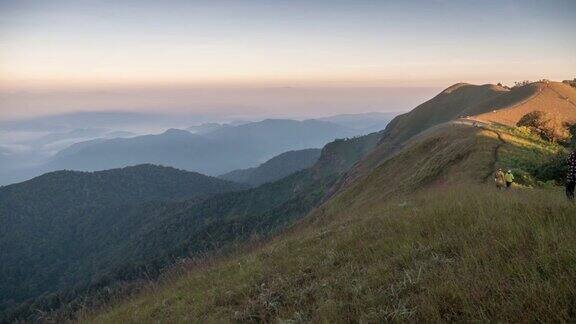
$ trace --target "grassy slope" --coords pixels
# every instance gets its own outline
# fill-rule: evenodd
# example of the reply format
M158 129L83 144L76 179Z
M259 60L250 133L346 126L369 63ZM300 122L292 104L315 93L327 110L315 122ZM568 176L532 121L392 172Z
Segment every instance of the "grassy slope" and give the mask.
M343 181L345 186L368 174L385 159L402 148L406 140L431 127L474 113L480 113L490 111L494 108L490 105L485 105L486 102L495 100L509 93L507 89L494 85L473 85L461 83L449 87L433 98L423 103L408 113L398 116L390 122L382 134L382 138L379 145L357 165L349 171ZM528 93L523 96L513 96L515 100L520 100L529 95Z
M560 82L536 82L510 92L498 98L487 103L487 105L495 107L497 110L481 114L475 118L480 120L500 123L512 126L516 124L522 116L532 111L539 110L548 112L554 116L561 122L565 122L572 123L576 122L576 89ZM533 95L526 100L515 100L514 96L522 96L522 92L533 92ZM508 106L505 102L516 103ZM507 107L504 109L498 109L501 107Z
M576 90L568 85L556 82L535 82L525 86L509 90L493 85L487 85L477 86L465 84L457 84L445 90L435 97L419 106L409 113L399 116L393 120L382 134L382 139L379 146L351 169L342 180L342 186L346 186L352 183L357 179L368 174L384 160L402 148L406 139L431 127L447 121L454 120L462 116L470 116L474 119L491 124L514 126L519 119L527 113L536 110L547 111L557 119L557 126L576 122ZM504 161L497 166L509 167L515 168L517 163L512 156L508 161ZM529 154L535 157L540 154ZM526 149L522 154L528 153Z
M507 133L508 141L502 143L493 131L456 125L444 125L412 140L402 152L387 160L371 173L316 210L305 222L261 248L229 258L194 265L182 274L169 275L160 285L151 285L145 292L97 314L85 314L82 320L98 322L130 322L235 321L263 321L286 319L323 322L401 320L499 320L503 321L534 320L574 320L576 305L576 247L574 207L565 202L560 191L551 189L522 189L498 193L491 185L479 184L491 170L496 155L496 164L530 165L533 154L548 154L536 140L523 138Z

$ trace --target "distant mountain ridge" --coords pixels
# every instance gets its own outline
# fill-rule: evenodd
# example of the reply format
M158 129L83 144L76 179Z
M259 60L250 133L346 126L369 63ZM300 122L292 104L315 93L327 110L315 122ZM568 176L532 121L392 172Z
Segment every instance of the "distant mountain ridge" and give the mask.
M219 178L240 183L245 183L256 186L269 182L273 182L298 171L308 168L315 164L319 158L321 153L321 149L304 149L306 150L289 151L276 156L257 167L246 169L235 170L217 177Z
M203 124L195 126L191 126L187 128L187 130L195 134L203 134L211 132L219 129L225 127L229 127L231 126L227 124L213 123L203 123Z
M318 118L318 120L326 121L341 125L359 131L359 135L364 135L383 130L394 117L400 114L399 112L367 112L369 113L347 114L343 114L326 117Z
M321 147L332 139L361 135L384 129L391 117L394 113L367 113L339 115L302 121L275 119L253 122L236 120L225 123L206 123L186 128L190 132L201 137L175 148L171 151L178 153L165 152L164 147L170 147L171 135L177 136L174 128L163 134L167 145L160 144L153 136L143 137L126 131L112 131L103 126L118 126L122 120L138 124L159 121L155 129L176 117L163 117L148 114L110 113L92 113L70 114L7 123L8 131L27 130L41 134L44 126L55 129L47 134L32 136L14 147L22 152L10 156L10 161L15 161L0 171L0 185L23 181L47 172L63 169L93 171L146 163L161 164L212 175L216 175L238 169L254 167L273 157L286 151ZM105 128L76 128L64 130L78 122L77 127L87 126L88 119L94 117L96 124ZM87 147L106 142L105 147L99 146L91 150ZM136 139L127 142L116 139L128 137ZM180 123L187 123L185 117ZM225 128L229 130L216 132ZM88 153L83 156L84 149Z
M233 170L257 165L278 154L291 150L318 148L337 138L353 136L354 132L342 126L323 121L309 120L303 121L268 119L263 121L221 128L201 135L196 135L184 130L171 129L161 134L140 136L127 139L116 139L76 144L58 153L51 162L46 165L47 170L68 169L92 171L145 163L161 164L211 175L221 174Z

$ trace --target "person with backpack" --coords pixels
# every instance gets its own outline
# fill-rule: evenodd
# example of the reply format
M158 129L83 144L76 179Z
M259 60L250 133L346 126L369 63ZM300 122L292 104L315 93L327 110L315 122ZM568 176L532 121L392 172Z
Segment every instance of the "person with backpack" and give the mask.
M568 172L566 182L566 195L569 200L573 201L574 199L574 193L576 185L576 151L574 151L569 155L568 162Z
M514 180L514 175L513 175L511 170L508 170L504 177L505 178L506 186L507 189L510 189Z
M505 181L505 175L501 168L500 168L496 171L495 176L495 182L497 189L501 189L504 187Z

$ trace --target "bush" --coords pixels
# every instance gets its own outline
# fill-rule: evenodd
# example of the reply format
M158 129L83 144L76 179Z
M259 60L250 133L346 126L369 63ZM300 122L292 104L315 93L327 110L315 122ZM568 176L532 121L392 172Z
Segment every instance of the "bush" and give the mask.
M573 87L576 87L576 78L572 79L574 80L564 80L563 83L567 84Z
M533 82L526 80L522 80L524 81L515 82L513 88L517 88L528 85Z
M550 159L542 164L541 166L534 171L534 176L540 181L546 182L550 181L554 181L558 184L564 184L568 170L568 165L567 163L568 155L565 151L560 151Z
M524 170L520 169L514 169L513 172L514 178L516 183L517 183L524 186L531 187L537 186L537 182L530 173Z
M528 128L532 132L537 134L543 139L554 143L563 138L567 137L565 126L561 124L555 116L543 111L533 111L523 116L518 122L516 126Z

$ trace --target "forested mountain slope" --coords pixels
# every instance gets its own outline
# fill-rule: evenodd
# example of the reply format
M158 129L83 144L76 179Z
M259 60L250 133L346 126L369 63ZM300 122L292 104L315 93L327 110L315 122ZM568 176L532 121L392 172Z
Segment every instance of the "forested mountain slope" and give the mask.
M154 214L130 214L131 206L154 205L156 201L172 201L204 199L212 195L245 188L245 186L195 173L164 167L149 165L131 167L90 173L86 172L60 171L47 174L22 183L0 187L0 310L34 297L84 285L116 262L122 262L123 256L117 252L122 243L129 240L145 227L163 221Z
M304 149L306 150L289 151L276 156L257 167L246 169L235 170L219 176L219 178L240 183L244 183L256 186L266 183L278 180L293 173L310 167L316 163L320 156L321 149Z

